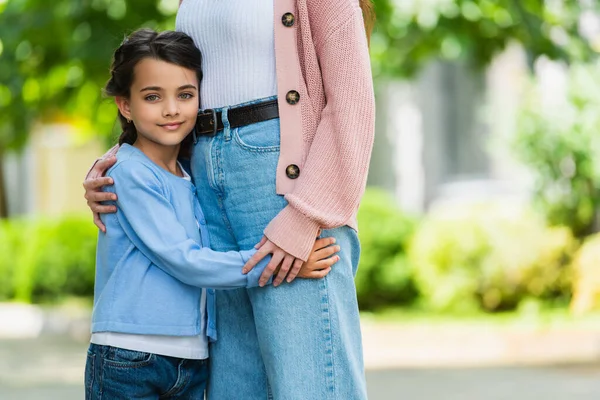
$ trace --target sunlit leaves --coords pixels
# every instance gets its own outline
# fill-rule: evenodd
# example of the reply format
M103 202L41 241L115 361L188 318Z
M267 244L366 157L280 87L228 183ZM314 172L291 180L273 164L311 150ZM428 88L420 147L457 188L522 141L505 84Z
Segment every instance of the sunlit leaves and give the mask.
M139 27L146 26L161 29L173 29L178 0L92 0L82 1L60 0L0 0L0 152L7 147L18 147L24 143L31 125L37 121L58 120L88 120L98 134L112 135L115 117L114 103L103 98L101 89L108 78L108 70L113 50L126 34Z
M579 18L586 13L600 12L600 3L594 1L531 0L375 0L378 23L373 37L372 52L374 74L409 76L416 74L431 58L454 59L461 58L478 68L488 64L494 56L505 48L508 43L519 42L526 48L533 60L540 55L568 61L589 59L600 46L600 39L589 41L582 37Z

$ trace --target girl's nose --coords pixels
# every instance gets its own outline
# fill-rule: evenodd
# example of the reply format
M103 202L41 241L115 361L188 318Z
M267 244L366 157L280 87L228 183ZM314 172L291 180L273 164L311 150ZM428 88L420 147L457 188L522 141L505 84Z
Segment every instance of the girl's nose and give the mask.
M178 115L179 115L179 106L178 102L175 99L164 102L163 116L166 117L172 117Z

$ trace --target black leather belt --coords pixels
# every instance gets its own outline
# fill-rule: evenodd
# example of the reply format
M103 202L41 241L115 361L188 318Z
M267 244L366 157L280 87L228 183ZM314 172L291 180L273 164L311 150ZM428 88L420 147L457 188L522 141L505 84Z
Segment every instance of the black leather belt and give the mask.
M229 109L227 113L227 118L231 128L235 128L259 122L277 118L279 117L277 99L260 103ZM214 135L219 130L223 130L222 112L210 109L199 111L196 124L196 136Z

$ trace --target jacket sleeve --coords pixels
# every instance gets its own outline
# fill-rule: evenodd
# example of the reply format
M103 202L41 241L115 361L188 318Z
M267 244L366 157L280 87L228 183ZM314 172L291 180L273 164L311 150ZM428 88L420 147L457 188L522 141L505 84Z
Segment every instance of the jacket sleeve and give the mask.
M304 260L308 258L319 228L328 229L344 225L356 211L364 191L374 137L375 113L374 93L368 48L362 15L357 2L345 2L343 25L326 30L324 37L314 37L327 102L320 119L315 136L293 191L285 195L288 205L269 223L264 234L273 242L296 257Z
M245 276L241 271L243 266L256 250L219 252L203 247L187 235L183 225L178 221L173 207L166 197L161 179L147 166L140 162L127 160L122 162L109 173L114 179L114 190L118 197L116 218L130 240L150 261L166 272L182 282L193 286L218 289L228 289L258 286L258 280L269 259L264 260Z

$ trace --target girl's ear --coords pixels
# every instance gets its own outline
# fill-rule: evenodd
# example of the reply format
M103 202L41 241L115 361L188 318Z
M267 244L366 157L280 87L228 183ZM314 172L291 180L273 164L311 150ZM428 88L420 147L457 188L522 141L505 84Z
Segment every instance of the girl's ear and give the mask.
M124 97L118 96L115 97L115 102L120 112L127 120L132 120L131 116L130 105L128 99Z

